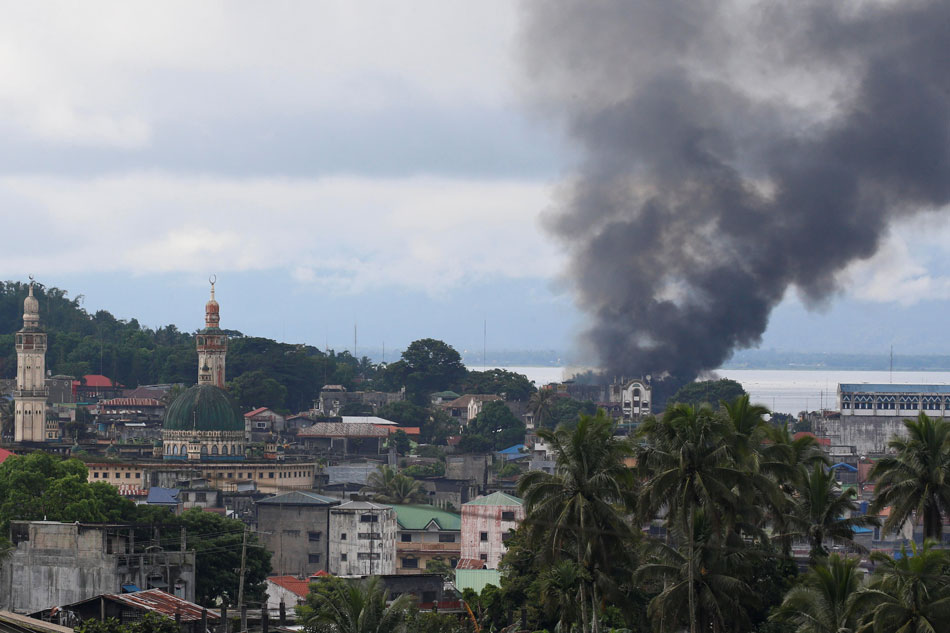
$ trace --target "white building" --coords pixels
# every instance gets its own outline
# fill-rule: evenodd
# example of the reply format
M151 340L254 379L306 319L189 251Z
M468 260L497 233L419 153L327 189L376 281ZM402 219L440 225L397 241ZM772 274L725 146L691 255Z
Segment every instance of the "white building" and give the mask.
M472 560L481 561L487 569L497 569L501 559L506 551L505 543L511 531L516 529L525 516L523 500L501 492L496 492L489 495L477 498L462 506L461 531L462 544L461 549L462 560Z
M626 420L639 418L651 414L652 390L649 380L635 379L612 384L609 391L609 401L621 403L622 417Z
M329 573L339 576L361 576L395 574L395 553L397 529L396 513L392 507L375 503L350 501L330 509Z

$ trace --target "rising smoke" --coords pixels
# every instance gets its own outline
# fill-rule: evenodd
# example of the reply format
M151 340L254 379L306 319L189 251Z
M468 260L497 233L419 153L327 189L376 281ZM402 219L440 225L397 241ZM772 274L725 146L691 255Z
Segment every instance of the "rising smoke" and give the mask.
M873 256L892 221L945 206L950 194L950 2L795 0L787 3L690 0L532 0L525 5L523 43L531 102L561 123L580 156L576 172L560 189L548 224L570 253L569 277L579 306L592 317L585 336L608 375L665 375L679 383L720 365L734 350L759 343L772 309L792 287L809 303L822 302L839 289L839 274L849 263Z

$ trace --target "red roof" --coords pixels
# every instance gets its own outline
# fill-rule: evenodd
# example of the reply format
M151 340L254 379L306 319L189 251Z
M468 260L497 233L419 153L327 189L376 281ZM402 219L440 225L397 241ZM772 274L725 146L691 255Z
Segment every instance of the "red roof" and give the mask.
M16 455L15 454L8 450L0 448L0 464L2 464L8 457L12 456Z
M150 589L132 593L120 594L105 594L105 598L128 605L134 608L156 612L173 619L180 609L182 622L201 621L203 608L199 605L182 599L159 589ZM208 620L218 620L221 616L208 609L207 614Z
M83 376L85 381L84 386L89 387L111 387L115 386L111 379L103 375L97 375L93 374ZM75 384L78 381L74 381Z
M270 409L266 407L261 407L254 410L244 414L244 417L249 418L262 413Z
M397 431L401 430L407 434L407 435L416 436L420 435L420 427L401 427L386 425L372 425L376 427L388 430L390 434L396 433Z
M818 444L822 446L830 446L831 442L830 438L819 438L813 433L806 431L801 431L793 435L793 439L797 440L803 437L810 437L815 438Z
M306 597L309 592L309 580L303 580L293 576L272 576L267 578L267 580L287 590L301 598Z
M487 564L486 562L479 559L463 558L458 561L455 570L478 570L485 569Z

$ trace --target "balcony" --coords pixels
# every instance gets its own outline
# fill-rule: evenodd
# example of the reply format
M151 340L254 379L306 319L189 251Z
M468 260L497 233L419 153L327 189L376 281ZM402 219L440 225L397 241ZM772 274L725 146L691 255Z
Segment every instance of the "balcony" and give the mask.
M397 541L396 545L397 552L414 552L437 553L460 553L461 549L461 542L451 543L429 542L405 542Z
M16 390L13 392L14 398L48 397L48 390L44 388L45 389L23 390Z

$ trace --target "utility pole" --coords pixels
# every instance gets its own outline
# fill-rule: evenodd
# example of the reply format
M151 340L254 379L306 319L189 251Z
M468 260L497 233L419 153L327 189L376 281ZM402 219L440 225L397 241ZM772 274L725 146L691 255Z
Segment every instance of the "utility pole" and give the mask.
M247 631L246 610L244 607L244 584L246 560L248 529L245 524L243 535L241 557L241 563L239 579L238 606L241 611L241 632Z

